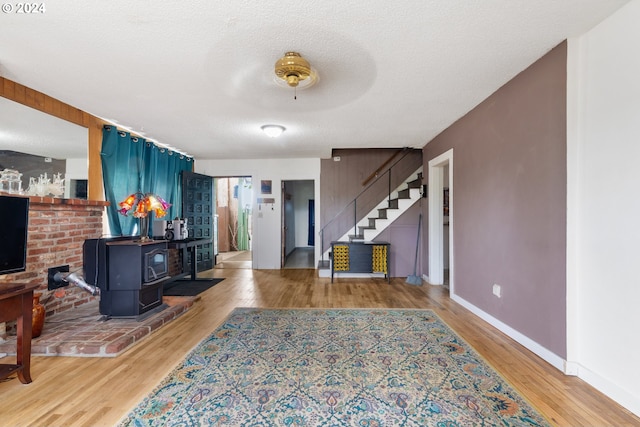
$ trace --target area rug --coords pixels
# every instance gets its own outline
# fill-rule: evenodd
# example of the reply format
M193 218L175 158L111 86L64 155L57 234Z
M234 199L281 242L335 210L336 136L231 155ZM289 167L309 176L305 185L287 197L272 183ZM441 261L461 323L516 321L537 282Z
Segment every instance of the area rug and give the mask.
M548 421L534 409L464 341L431 310L333 309L263 309L237 308L223 324L197 346L175 370L121 422L120 426L361 426L549 426Z
M204 279L192 280L180 280L172 282L166 285L163 290L163 295L170 296L195 296L214 286L223 280L222 278L217 278L208 280Z

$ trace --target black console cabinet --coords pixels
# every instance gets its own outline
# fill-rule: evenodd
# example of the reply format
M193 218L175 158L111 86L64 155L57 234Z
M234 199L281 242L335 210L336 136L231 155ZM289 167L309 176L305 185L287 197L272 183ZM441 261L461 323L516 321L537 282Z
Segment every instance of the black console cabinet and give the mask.
M390 244L386 242L345 242L335 241L331 243L332 247L331 254L331 282L333 282L334 274L342 272L347 273L383 273L390 282L389 261Z

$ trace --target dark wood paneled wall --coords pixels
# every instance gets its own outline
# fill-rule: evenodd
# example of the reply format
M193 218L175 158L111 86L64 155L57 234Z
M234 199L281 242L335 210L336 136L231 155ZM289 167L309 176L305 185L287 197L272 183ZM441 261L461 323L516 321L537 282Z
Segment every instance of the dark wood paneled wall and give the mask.
M325 226L348 205L347 212L339 215L337 219L326 230L325 245L331 240L340 237L348 228L353 226L353 205L348 206L354 198L366 188L362 183L377 169L396 153L399 149L343 149L334 151L332 156L339 156L340 160L335 162L333 158L321 160L320 188L322 188L321 201L320 223ZM380 196L388 193L389 181L388 176L382 176L395 161L402 158L402 154L378 174L381 178L377 182L367 184L374 186L374 191L368 191L358 200L357 205L358 218L363 214L368 213L380 200ZM391 179L391 189L396 188L408 176L422 165L422 151L409 149L408 155L392 168Z

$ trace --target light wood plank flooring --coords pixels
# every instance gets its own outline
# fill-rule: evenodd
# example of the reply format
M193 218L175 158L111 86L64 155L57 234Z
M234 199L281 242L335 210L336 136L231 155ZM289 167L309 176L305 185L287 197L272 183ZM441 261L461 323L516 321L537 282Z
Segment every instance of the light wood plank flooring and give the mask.
M14 379L0 383L0 426L112 426L154 388L188 352L218 326L235 307L296 308L315 307L376 308L431 308L469 343L522 394L554 423L560 426L640 426L639 419L577 378L564 375L492 327L449 299L446 288L427 285L415 286L405 284L404 278L392 279L390 286L384 279L338 279L332 285L329 279L316 278L316 270L293 269L289 270L214 269L202 274L226 279L203 294L201 301L187 313L117 358L33 357L32 362L33 384L25 385ZM9 357L1 360L7 362L14 359Z

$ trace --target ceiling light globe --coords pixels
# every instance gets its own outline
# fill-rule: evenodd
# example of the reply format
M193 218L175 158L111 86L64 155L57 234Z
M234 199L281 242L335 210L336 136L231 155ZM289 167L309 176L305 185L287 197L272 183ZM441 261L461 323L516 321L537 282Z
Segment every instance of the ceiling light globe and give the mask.
M286 129L282 126L278 125L265 125L261 126L261 128L266 135L272 138L274 138L280 136L285 130Z

